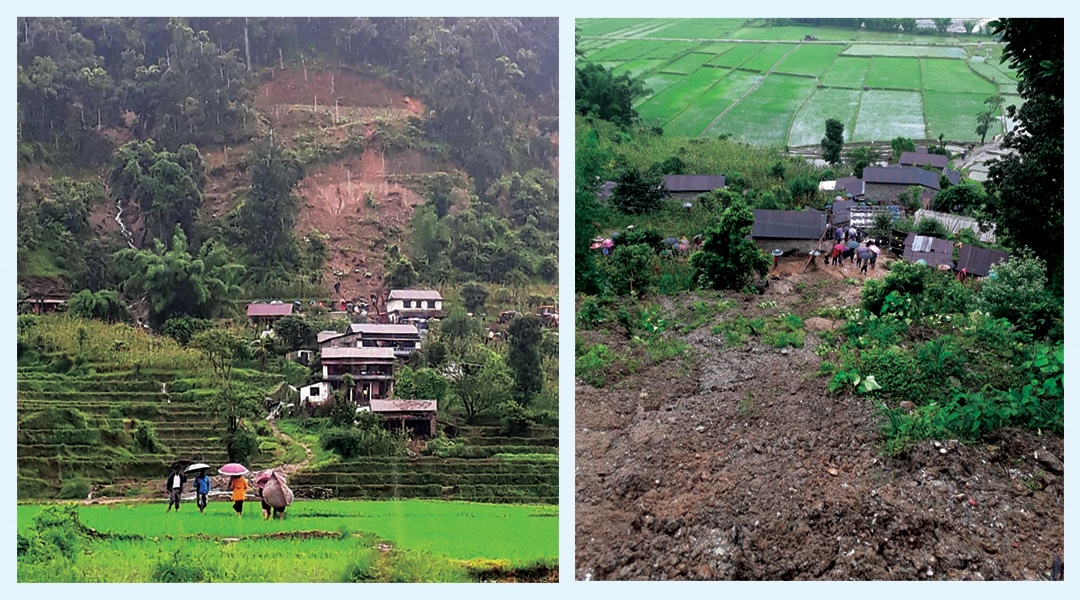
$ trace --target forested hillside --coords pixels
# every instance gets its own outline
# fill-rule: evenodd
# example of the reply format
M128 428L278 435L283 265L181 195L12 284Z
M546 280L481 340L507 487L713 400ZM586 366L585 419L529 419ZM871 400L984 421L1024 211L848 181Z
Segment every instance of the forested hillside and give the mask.
M329 298L333 283L341 283L343 297L363 297L389 286L460 284L471 280L516 287L556 280L557 28L555 19L481 19L23 18L18 20L19 280L24 293L34 297L80 291L118 290L128 302L138 299L122 249L155 253L156 242L171 246L177 223L187 238L187 257L229 267L220 273L228 301L274 296ZM227 302L219 310L188 315L199 318L230 314Z

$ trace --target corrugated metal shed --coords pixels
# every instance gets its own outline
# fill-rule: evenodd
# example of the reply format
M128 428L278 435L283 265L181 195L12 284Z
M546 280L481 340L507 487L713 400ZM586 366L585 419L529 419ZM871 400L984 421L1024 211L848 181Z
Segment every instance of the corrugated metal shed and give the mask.
M387 399L383 400L373 399L370 402L371 411L376 413L393 412L437 412L437 400L407 400Z
M863 183L903 185L918 185L935 190L940 190L939 174L916 167L866 167L863 171Z
M944 170L944 174L953 185L959 184L962 175L958 172L947 168Z
M293 310L293 305L290 303L273 303L269 304L263 303L252 303L247 306L247 315L250 317L258 317L275 316L280 317L292 315Z
M903 152L898 162L900 165L909 166L919 166L929 165L942 170L948 166L948 157L938 154L931 154L927 152Z
M984 277L988 275L992 266L1008 260L1009 256L1007 252L965 245L960 248L958 264L958 269L966 269L968 274L980 276Z
M703 193L717 189L721 189L725 188L725 175L668 175L664 177L664 185L671 192L692 192Z
M931 266L936 266L942 264L952 265L952 257L953 243L947 240L943 240L927 236L919 236L913 232L908 234L904 244L904 258L910 262L916 262L921 259Z
M965 228L971 228L974 233L978 236L980 241L984 243L992 244L996 242L995 225L989 223L987 231L981 230L977 219L948 213L933 211L925 209L921 209L915 212L914 222L917 224L922 220L928 218L932 218L937 220L943 224L950 232L954 234Z
M823 233L827 222L825 213L817 211L800 211L768 210L760 209L754 211L755 222L753 226L752 237L756 239L764 238L787 239L819 239Z

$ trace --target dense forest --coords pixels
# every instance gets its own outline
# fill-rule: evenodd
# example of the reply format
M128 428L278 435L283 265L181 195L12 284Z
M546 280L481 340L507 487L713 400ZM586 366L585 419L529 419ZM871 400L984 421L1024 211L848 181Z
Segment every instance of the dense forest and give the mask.
M556 280L558 211L555 180L558 64L556 20L461 18L442 19L112 18L19 18L18 27L19 275L63 280L70 289L119 289L126 275L113 256L128 244L152 253L157 240L169 247L176 224L181 225L194 261L210 242L228 249L221 259L246 268L234 273L242 298L267 289L266 282L321 281L327 248L317 235L294 231L298 209L297 189L310 167L375 146L385 151L420 149L438 163L452 167L410 183L426 201L415 212L415 241L385 255L394 284L478 281L515 285ZM317 68L354 69L422 102L426 112L402 122L386 122L366 135L350 130L346 140L332 148L275 137L272 122L255 104L258 87L288 70ZM139 239L94 235L88 220L95 205L134 205L145 223ZM237 176L245 183L226 192L224 219L205 214L212 181ZM207 152L223 150L229 164L210 164ZM470 209L452 213L455 201Z

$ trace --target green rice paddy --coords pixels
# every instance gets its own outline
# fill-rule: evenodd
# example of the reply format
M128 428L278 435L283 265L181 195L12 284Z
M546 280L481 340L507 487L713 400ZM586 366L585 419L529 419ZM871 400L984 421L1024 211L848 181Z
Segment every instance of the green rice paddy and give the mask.
M828 117L843 121L848 141L885 141L900 135L918 140L935 139L940 133L953 142L977 141L974 116L985 109L984 99L1001 92L1009 102L1017 103L1015 74L999 63L1000 46L986 37L921 35L805 26L751 27L742 19L582 19L576 25L585 59L613 66L615 72L642 78L652 94L636 102L641 118L673 135L705 138L727 134L750 143L794 146L819 144ZM815 36L819 41L804 41L806 36Z
M505 570L558 565L558 526L557 507L411 500L382 502L298 501L287 512L287 519L263 521L258 502L246 503L243 518L237 518L229 502L213 501L201 515L192 502L184 502L182 511L165 514L165 503L79 506L79 518L85 526L95 529L102 536L84 543L84 550L68 571L44 573L20 562L19 581L68 581L145 582L159 579L161 566L179 555L185 563L202 564L212 575L212 581L291 582L343 581L364 560L393 560L394 579L430 581L467 581L469 565L497 566ZM25 534L43 505L19 505L17 513L18 531Z

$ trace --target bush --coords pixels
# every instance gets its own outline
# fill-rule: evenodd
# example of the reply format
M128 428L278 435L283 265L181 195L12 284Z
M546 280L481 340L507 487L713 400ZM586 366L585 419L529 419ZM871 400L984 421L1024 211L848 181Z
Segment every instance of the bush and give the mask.
M218 574L216 568L200 557L196 557L181 549L178 549L158 560L151 574L151 580L155 582L168 583L179 583L210 582L218 578Z
M239 428L234 433L223 435L222 440L225 444L229 457L230 462L248 462L250 458L258 452L258 443L257 436L245 428Z
M346 459L364 456L397 456L405 454L406 440L385 429L379 428L366 427L345 429L343 428L331 429L321 437L321 443L324 449L331 451ZM381 422L381 418L375 416Z
M90 484L86 479L75 479L63 480L61 488L60 499L84 499L90 494Z
M1063 339L1062 323L1063 309L1060 299L1054 297L1046 287L1046 266L1043 260L1028 253L1019 252L1003 263L994 266L990 277L984 279L974 303L995 318L1004 318L1036 338Z

